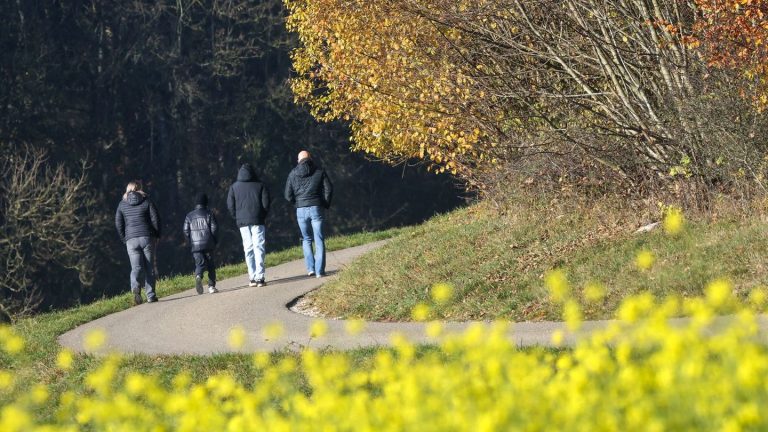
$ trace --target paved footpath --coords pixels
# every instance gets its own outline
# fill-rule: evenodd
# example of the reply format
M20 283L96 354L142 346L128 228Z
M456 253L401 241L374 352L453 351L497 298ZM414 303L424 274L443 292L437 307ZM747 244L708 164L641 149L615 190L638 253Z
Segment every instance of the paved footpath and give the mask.
M297 350L303 347L345 349L388 345L392 332L397 332L417 343L435 343L425 335L425 323L392 323L368 322L359 334L351 337L345 329L345 321L327 319L328 333L320 338L309 338L309 327L318 319L290 311L287 306L296 299L326 282L357 257L383 244L384 241L327 253L327 268L329 276L319 279L306 276L303 259L267 268L267 287L248 287L247 274L217 282L219 293L198 295L194 289L162 298L157 303L145 304L106 316L75 328L59 337L60 344L76 351L83 351L82 344L84 335L91 330L100 329L107 333L106 350L128 353L163 354L196 354L201 355L232 352L227 342L230 330L237 325L245 329L247 342L242 350L251 352L289 349ZM514 323L509 336L520 346L550 345L553 332L565 328L563 323L553 322ZM284 331L280 338L271 341L263 335L264 327L277 322L282 323ZM466 322L444 323L446 333L462 332L472 323ZM584 333L606 326L610 321L584 322ZM567 337L564 343L572 344L575 338ZM760 326L766 328L764 319Z

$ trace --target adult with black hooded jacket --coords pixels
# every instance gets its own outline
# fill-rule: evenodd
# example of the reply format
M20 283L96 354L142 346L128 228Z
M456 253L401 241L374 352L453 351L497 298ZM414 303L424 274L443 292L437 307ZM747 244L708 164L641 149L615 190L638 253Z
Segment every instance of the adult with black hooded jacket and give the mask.
M121 240L125 243L131 265L130 282L131 290L134 296L134 304L142 304L140 275L143 271L145 275L145 290L148 303L155 302L159 300L155 292L155 276L153 267L156 241L161 235L161 227L159 214L154 204L142 189L141 181L136 180L128 183L125 193L117 208L115 216L115 225Z
M240 230L249 277L249 286L266 286L264 265L265 257L265 221L270 207L270 197L268 189L258 178L253 167L248 163L244 163L239 170L236 182L232 184L229 190L227 200L227 207L230 214L235 221Z
M298 155L298 164L290 173L286 182L284 195L287 200L296 206L296 213L302 239L302 247L308 275L320 278L325 274L325 250L323 230L324 211L330 207L332 197L333 187L329 178L325 171L314 164L308 151L303 150ZM314 240L314 254L312 246Z

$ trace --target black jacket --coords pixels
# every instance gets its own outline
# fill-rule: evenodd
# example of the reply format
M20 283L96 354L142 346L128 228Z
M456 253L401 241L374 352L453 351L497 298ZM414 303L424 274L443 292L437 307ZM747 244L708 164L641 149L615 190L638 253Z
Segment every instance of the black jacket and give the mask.
M316 167L311 159L305 159L296 166L289 174L285 187L285 198L298 208L302 207L319 206L326 208L330 207L332 198L333 188L329 178L323 169Z
M132 191L127 193L126 198L120 201L115 216L115 226L122 241L125 242L130 239L144 236L160 238L161 234L161 224L158 212L154 204L147 195L142 192Z
M227 207L230 214L236 221L238 227L253 225L264 225L267 214L269 210L270 202L269 192L266 186L259 181L253 169L249 166L242 166L238 173L237 180L229 189L227 200Z
M183 226L183 232L187 240L191 247L191 252L199 252L212 251L215 247L217 243L216 235L218 230L218 225L214 214L202 205L197 205L195 209L187 214Z

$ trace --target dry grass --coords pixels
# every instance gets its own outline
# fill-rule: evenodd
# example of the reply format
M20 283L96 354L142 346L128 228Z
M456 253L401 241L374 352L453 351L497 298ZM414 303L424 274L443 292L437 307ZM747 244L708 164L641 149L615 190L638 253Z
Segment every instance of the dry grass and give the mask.
M587 282L596 281L608 288L604 302L584 305L587 318L611 318L622 298L646 290L658 296L700 294L706 283L718 277L729 277L740 292L768 282L768 269L764 261L768 248L765 224L767 211L764 202L736 203L724 198L714 200L707 209L686 215L690 220L683 233L674 237L666 236L660 229L644 234L634 234L637 228L660 218L660 206L652 200L628 204L609 199L577 200L519 198L499 205L483 203L436 218L399 236L389 244L354 263L336 281L309 295L311 303L329 316L357 317L385 321L410 319L410 312L417 303L430 303L429 290L436 282L447 282L454 287L455 295L452 301L434 310L436 318L456 320L502 318L520 321L560 319L561 309L549 299L543 283L543 275L553 268L564 268L579 297ZM652 250L657 262L648 272L638 269L634 264L636 254L643 249Z

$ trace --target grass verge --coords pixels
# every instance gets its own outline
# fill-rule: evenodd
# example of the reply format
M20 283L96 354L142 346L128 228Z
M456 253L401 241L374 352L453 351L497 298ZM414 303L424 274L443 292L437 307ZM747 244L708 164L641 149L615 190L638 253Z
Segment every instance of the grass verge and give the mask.
M412 311L417 304L431 304L430 291L436 282L445 282L453 287L453 299L432 309L432 318L454 320L506 319L516 321L558 320L562 315L561 307L550 299L543 280L549 270L560 268L566 272L576 299L580 299L586 319L605 319L613 317L622 299L647 290L659 298L671 295L700 296L709 281L725 277L733 282L738 294L768 283L768 267L764 258L768 252L768 235L762 211L745 215L724 215L715 211L687 222L684 230L676 236L668 236L660 229L637 235L636 229L659 217L660 211L638 212L636 208L622 207L608 200L588 203L566 203L519 199L500 208L483 203L435 218L420 226L405 232L383 247L363 257L348 267L339 279L310 294L307 301L326 315L384 321L410 320ZM602 300L592 303L585 299L584 289L587 285L602 286L606 294ZM635 264L638 253L644 250L651 251L655 263L645 271Z

